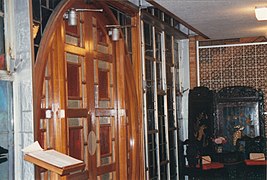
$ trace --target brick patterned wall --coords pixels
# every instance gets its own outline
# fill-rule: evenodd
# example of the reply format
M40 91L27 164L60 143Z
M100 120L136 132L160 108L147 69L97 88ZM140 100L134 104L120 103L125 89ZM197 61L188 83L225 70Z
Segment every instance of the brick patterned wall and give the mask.
M193 36L189 38L189 58L190 74L190 89L192 89L197 86L197 72L196 55L196 36Z
M196 41L203 40L205 39L201 36L192 36L190 37L189 38L189 58L190 74L190 89L192 89L197 86L197 64L196 60L197 56L196 47Z
M250 86L257 89L261 89L264 93L265 97L265 111L267 111L267 43L250 43L250 44L214 46L200 47L199 52L200 79L200 85L205 86L212 90L219 90L224 87L229 86L239 85ZM265 132L267 132L267 128L265 123ZM265 117L265 122L266 122L267 117Z

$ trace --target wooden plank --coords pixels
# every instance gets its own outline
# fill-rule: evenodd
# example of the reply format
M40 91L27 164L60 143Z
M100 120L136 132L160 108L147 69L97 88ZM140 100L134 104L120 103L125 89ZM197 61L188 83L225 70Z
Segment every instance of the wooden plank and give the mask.
M93 23L92 25L93 13L84 13L84 18L89 20L84 21L84 31L86 31L87 32L83 32L84 36L85 44L85 52L86 50L85 59L85 67L86 83L87 95L88 115L88 127L87 131L88 133L92 131L96 133L95 116L95 103L94 98L95 100L94 93L95 92L94 85L94 56L93 58L94 44L96 42L93 42L94 38L92 37L94 36L93 31ZM93 156L88 153L88 157L87 166L90 171L88 180L89 179L97 179L96 176L97 167L96 166L97 162L95 153ZM92 142L88 142L88 144L90 143Z
M109 54L105 54L100 52L94 51L93 54L93 58L96 59L108 62L112 63L112 55Z
M63 173L63 169L57 167L50 164L46 164L45 162L32 157L28 155L25 155L24 158L24 160L31 162L36 165L40 167L42 167L46 169L50 170L57 173L57 174L62 175Z
M118 158L119 166L118 164L119 174L119 179L127 179L127 174L128 170L127 165L127 135L126 118L126 114L122 115L123 116L118 115L118 127L117 131L118 143L118 148L117 150L118 154ZM117 104L118 111L125 109L125 80L125 71L124 67L125 55L124 42L121 38L118 42L116 50L116 59L117 57L116 63L117 71L116 75L117 83L117 95L118 95L117 99L118 105Z
M80 118L82 117L87 118L88 116L88 109L73 109L75 108L71 109L69 108L68 110L67 108L66 115L68 118Z
M97 176L100 175L114 171L115 171L116 165L114 162L113 164L101 166L97 168Z
M108 5L109 3L110 5L115 7L124 13L130 16L133 16L138 13L138 6L133 5L133 4L128 1L107 1Z
M85 164L81 162L82 163L77 163L67 166L59 167L55 165L54 165L50 162L39 159L28 154L25 154L24 156L24 160L28 161L43 168L47 169L60 175L65 175L75 171L82 170L84 169L85 165Z
M82 56L86 56L85 55L86 52L84 48L79 47L69 44L65 44L65 48L64 48L66 52Z
M69 175L65 178L68 180L89 180L87 179L89 178L88 171L84 171L82 172L81 172Z
M61 22L60 28L58 28L56 32L55 43L54 43L56 47L54 52L53 53L54 58L53 61L51 61L53 69L53 76L52 74L53 80L53 100L52 105L57 106L57 104L59 109L65 109L66 100L66 96L65 69L65 62L64 43L63 45L65 35L63 30L64 26L63 27L63 22ZM67 122L62 117L60 121L59 121L57 116L57 119L54 118L52 123L54 127L53 126L54 130L48 135L51 137L55 144L54 144L53 148L58 151L66 154L67 150Z
M96 117L101 116L107 116L105 117L115 116L116 115L116 111L114 109L102 108L97 108L95 112L95 115Z
M144 151L143 119L142 121L143 116L138 112L142 112L143 97L143 93L142 84L143 83L142 76L142 68L141 47L141 43L140 39L141 35L140 29L140 18L137 13L132 19L132 23L133 27L131 28L132 32L132 62L127 55L124 63L125 67L126 95L127 105L126 110L127 108L127 116L129 124L129 138L134 139L135 143L130 145L129 155L129 168L128 169L129 179L145 179L145 174Z

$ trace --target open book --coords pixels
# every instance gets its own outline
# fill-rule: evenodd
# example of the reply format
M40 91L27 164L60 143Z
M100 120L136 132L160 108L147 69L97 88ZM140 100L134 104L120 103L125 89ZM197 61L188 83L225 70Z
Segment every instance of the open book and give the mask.
M34 164L44 168L52 171L60 175L65 175L70 173L71 172L84 169L85 165L81 160L76 159L52 149L50 150L43 150L37 141L36 142L27 147L22 150L25 154L24 156L24 160L28 161Z

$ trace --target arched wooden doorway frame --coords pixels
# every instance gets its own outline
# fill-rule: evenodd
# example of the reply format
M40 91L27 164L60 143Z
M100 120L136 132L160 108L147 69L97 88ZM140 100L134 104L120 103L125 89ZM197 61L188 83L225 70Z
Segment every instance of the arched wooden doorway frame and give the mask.
M115 61L118 61L117 65L122 67L116 67L124 70L120 73L123 77L119 83L125 83L125 92L121 92L124 94L121 98L126 101L118 103L126 103L127 115L129 122L129 134L127 138L123 137L119 137L121 145L129 143L129 150L130 162L119 163L118 168L128 165L128 175L125 174L125 172L119 172L118 178L135 179L143 179L143 151L141 143L142 135L141 137L142 125L140 119L141 112L137 113L140 109L137 96L137 90L134 78L133 72L132 65L125 49L125 45L123 40L119 40L118 42L114 43L116 48L115 49L117 56ZM34 66L34 103L35 111L34 109L35 129L35 139L39 140L40 135L38 130L40 127L40 119L43 113L40 106L41 102L41 97L43 86L43 82L45 74L45 69L50 48L48 48L52 46L54 30L56 29L62 20L63 15L69 8L74 7L78 4L76 0L67 0L61 2L54 11L49 20L42 38L40 43L38 52ZM103 8L106 16L105 16L111 24L118 24L107 4L103 2L98 2L93 5ZM66 153L66 147L62 147L59 151ZM79 3L83 3L82 1Z

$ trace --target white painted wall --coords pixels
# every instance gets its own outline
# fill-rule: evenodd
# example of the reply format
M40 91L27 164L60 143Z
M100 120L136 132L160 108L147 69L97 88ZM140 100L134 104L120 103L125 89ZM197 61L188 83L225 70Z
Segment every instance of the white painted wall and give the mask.
M182 100L182 119L178 121L179 127L179 134L180 140L186 140L188 137L188 98L190 86L190 79L189 60L189 40L187 39L180 41L180 52L181 59L180 64L180 72L181 88L183 93Z
M15 180L30 180L34 179L34 166L30 163L23 160L23 154L21 149L34 142L33 115L33 103L32 80L32 57L31 45L30 12L30 0L27 1L23 0L12 0L13 4L10 8L14 13L14 18L11 23L14 28L14 32L12 34L14 37L14 46L11 48L14 50L14 54L15 66L17 66L16 70L13 75L14 75L13 91L14 93L14 132L15 130L14 139L14 149L15 167L14 165L15 173Z

